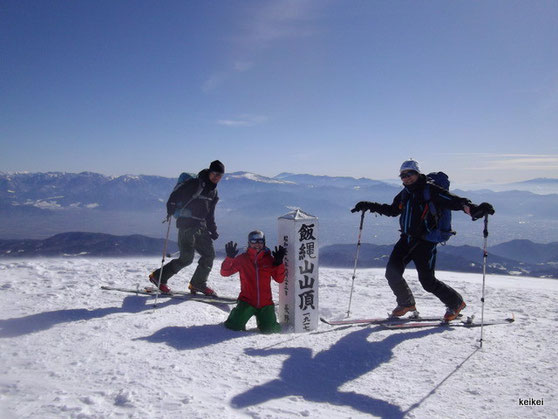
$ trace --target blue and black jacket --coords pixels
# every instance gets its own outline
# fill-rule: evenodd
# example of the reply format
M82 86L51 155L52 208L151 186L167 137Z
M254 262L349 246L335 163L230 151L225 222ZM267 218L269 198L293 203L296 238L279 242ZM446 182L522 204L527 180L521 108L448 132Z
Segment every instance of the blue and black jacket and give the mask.
M425 188L429 188L430 201L439 209L444 208L452 210L462 210L464 205L469 205L471 201L453 194L434 183L428 182L425 175L421 174L416 182L412 185L406 187L396 196L391 204L380 204L374 211L380 214L393 217L399 216L400 228L401 234L413 238L425 239L429 231L436 228L437 220L428 207L429 202L425 198Z

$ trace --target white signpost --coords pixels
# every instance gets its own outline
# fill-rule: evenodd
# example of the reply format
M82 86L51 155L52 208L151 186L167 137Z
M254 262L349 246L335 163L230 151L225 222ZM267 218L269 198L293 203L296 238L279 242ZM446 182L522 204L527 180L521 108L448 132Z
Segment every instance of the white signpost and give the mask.
M295 332L304 332L317 329L319 320L319 308L318 241L318 218L299 210L295 210L278 218L278 241L286 250L286 255L284 260L286 269L286 279L279 287L279 321L285 329Z

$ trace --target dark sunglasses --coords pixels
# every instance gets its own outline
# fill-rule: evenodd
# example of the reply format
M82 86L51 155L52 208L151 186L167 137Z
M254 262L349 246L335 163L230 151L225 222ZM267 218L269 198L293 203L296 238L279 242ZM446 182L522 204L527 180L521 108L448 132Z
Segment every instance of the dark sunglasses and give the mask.
M265 239L252 239L248 241L252 244L262 243L262 245L265 241Z
M403 179L410 177L416 174L416 172L412 171L406 171L408 172L404 172L399 175L400 178Z

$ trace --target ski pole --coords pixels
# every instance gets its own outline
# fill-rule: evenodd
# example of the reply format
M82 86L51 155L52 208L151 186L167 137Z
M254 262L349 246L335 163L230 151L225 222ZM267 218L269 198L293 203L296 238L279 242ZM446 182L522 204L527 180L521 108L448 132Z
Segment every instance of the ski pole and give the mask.
M354 285L359 254L361 243L361 238L363 227L364 218L365 214L365 210L363 210L361 215L359 231L358 237L356 254L355 258L354 269L352 279L352 283L350 293L349 303L346 317L350 317L350 311L352 299L352 296Z
M156 296L154 305L156 308L158 301L158 297L160 290L160 286L162 278L163 266L164 266L165 258L167 250L168 238L169 238L171 222L169 217L168 217L162 222L168 222L168 226L165 240L162 258L161 266L158 280Z
M483 234L484 238L483 253L483 278L482 287L481 308L481 330L480 345L481 349L483 345L483 339L484 317L485 295L485 289L486 271L487 259L488 255L487 253L487 249L488 227L487 229L488 221L488 214L485 214L484 221L484 227Z

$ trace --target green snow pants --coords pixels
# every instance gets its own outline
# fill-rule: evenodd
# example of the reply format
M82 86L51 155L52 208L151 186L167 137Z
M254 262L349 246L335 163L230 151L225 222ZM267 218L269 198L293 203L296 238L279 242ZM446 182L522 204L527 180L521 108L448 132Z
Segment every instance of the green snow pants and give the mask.
M237 331L245 330L246 324L252 316L256 315L257 327L263 333L268 334L281 332L281 326L277 321L275 311L275 307L273 304L259 308L259 309L243 301L239 301L237 305L230 313L228 318L224 324L226 328Z

